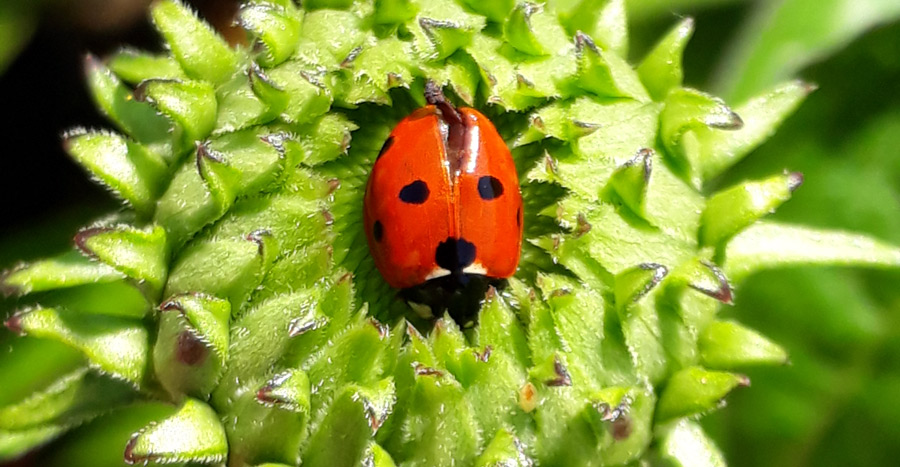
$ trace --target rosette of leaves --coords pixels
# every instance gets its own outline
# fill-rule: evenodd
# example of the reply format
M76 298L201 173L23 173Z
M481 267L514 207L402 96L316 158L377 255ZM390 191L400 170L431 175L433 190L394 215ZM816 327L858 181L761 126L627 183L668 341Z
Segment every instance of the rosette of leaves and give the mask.
M693 420L720 406L728 391L748 383L741 367L786 362L780 346L735 321L717 319L718 308L731 303L740 280L762 268L813 263L898 267L900 250L865 237L758 221L787 200L803 178L787 171L708 194L703 187L760 144L813 88L803 82L789 81L734 107L701 91L683 87L680 59L692 31L691 19L680 21L635 68L625 61L628 39L622 1L495 2L419 0L308 0L301 7L288 0L256 0L243 5L238 16L251 45L233 49L181 3L160 0L151 15L169 50L161 56L127 49L104 60L87 57L86 74L93 97L115 130L74 129L65 135L65 148L96 180L125 202L125 207L76 233L73 252L11 268L2 277L3 292L19 297L5 327L17 334L0 363L0 459L10 459L53 441L39 459L49 465L114 465L126 463L260 465L619 465L652 461L678 465L722 465L722 455ZM526 205L526 242L519 272L501 290L491 289L471 321L421 320L381 280L366 249L361 210L366 176L390 127L419 105L426 80L434 80L458 104L478 107L491 117L513 149Z

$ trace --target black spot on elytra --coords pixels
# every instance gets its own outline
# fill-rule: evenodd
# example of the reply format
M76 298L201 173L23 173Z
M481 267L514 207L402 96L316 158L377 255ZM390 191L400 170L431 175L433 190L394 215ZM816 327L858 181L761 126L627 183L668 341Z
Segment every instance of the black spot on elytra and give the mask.
M436 247L435 260L438 266L454 273L459 273L465 268L474 262L476 255L476 249L475 245L463 239L448 238Z
M390 148L393 144L394 140L394 136L389 136L385 142L384 143L380 150L376 160L381 158Z
M503 185L497 178L487 175L479 178L478 183L478 190L480 197L484 200L491 200L500 197L503 193Z
M399 197L403 202L411 204L423 204L427 199L430 193L427 184L421 180L416 180L411 183L403 187L399 193Z
M379 242L382 240L383 236L383 226L381 222L377 220L374 222L373 229L373 236L376 241Z

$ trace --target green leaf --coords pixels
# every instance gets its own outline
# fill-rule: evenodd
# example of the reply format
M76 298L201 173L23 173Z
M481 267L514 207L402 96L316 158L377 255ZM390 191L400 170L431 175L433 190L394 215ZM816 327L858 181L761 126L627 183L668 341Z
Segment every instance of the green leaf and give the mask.
M682 59L685 48L693 33L694 27L693 18L688 17L683 19L668 32L645 57L636 70L642 82L654 100L659 101L665 99L669 91L682 85L683 78Z
M20 265L4 272L0 277L0 290L6 295L26 295L32 293L81 286L87 284L107 283L118 281L127 276L108 265L101 262L94 261L77 251L73 250L55 258L40 260L30 263Z
M660 444L657 449L659 457L668 465L675 467L726 467L725 458L713 441L705 434L699 424L682 418L672 426L666 428L660 437Z
M778 85L748 100L734 109L744 123L741 128L730 131L720 131L708 128L698 128L694 130L698 147L699 158L696 162L702 178L708 180L719 175L736 163L768 139L775 130L805 99L816 87L801 81L790 81Z
M223 190L232 190L237 194L254 194L271 187L283 172L292 167L286 167L283 143L285 135L281 133L270 134L262 133L259 129L255 128L222 135L212 139L202 145L202 149L206 162L212 165L223 165L228 167L229 172L234 171L237 175L233 188L223 186Z
M95 467L99 465L110 466L126 466L123 456L123 450L132 434L146 425L163 419L174 413L176 408L168 403L143 401L123 408L102 416L74 430L55 444L53 449L42 452L41 463L50 467Z
M646 193L652 173L652 158L654 151L648 148L639 149L635 156L617 168L609 177L608 187L613 190L630 210L642 217L646 217L645 206Z
M629 462L633 462L643 457L654 436L653 429L653 415L655 399L653 392L645 388L633 387L607 387L590 395L588 404L581 413L590 425L596 437L597 451L609 465L625 465Z
M154 23L167 42L174 56L189 77L208 81L214 84L220 84L226 81L237 71L239 64L237 56L224 40L220 37L205 23L198 19L192 11L178 1L163 0L153 5L151 12Z
M304 153L302 162L308 165L316 165L336 159L346 153L351 141L351 132L359 128L356 124L340 114L328 114L311 123L297 128L298 139Z
M658 231L635 227L618 214L612 206L606 205L591 206L579 200L568 198L562 203L564 220L576 230L570 235L563 235L556 241L551 238L542 238L537 241L538 245L546 250L563 265L585 277L595 276L602 279L607 273L617 274L638 264L647 263L654 263L666 265L677 265L689 259L693 254L693 246L691 242L670 236ZM579 212L582 217L581 223L577 220ZM592 226L604 226L599 229Z
M366 34L360 26L361 17L349 11L326 9L312 11L308 11L304 16L301 31L302 39L295 57L304 63L332 70L338 69L352 51L363 44Z
M198 243L190 246L183 251L178 261L173 266L165 291L165 296L197 292L225 298L236 312L241 308L254 288L260 283L272 260L266 253L273 250L271 235L264 231L249 234L244 238L226 238L215 241Z
M87 76L87 82L96 105L117 127L137 141L148 145L160 154L172 154L172 138L169 132L170 124L165 117L159 115L153 107L146 103L137 100L130 89L125 86L117 77L96 58L89 54L85 58L85 72Z
M385 92L392 88L400 86L409 86L413 81L411 56L412 52L411 45L394 37L388 37L377 41L374 45L364 46L357 57L348 66L357 78L354 82L359 83L359 79L368 79L380 90ZM449 73L454 69L455 55L437 69ZM444 85L446 80L437 80L438 84ZM458 86L460 81L465 82L465 80L455 80ZM427 67L425 72L429 73Z
M624 310L630 307L634 303L640 300L646 295L664 279L668 273L668 269L663 265L652 263L644 263L634 267L623 271L615 276L615 286L614 286L616 305L619 310Z
M569 47L569 41L563 29L552 15L544 11L543 5L532 3L521 3L514 8L504 24L503 29L504 39L511 45L521 52L536 56L540 56L559 53Z
M743 124L742 119L720 99L693 89L681 88L670 91L665 100L665 106L660 115L660 137L668 153L684 167L688 179L696 188L701 182L700 175L701 169L694 130L708 128L716 130L739 130Z
M509 431L500 429L477 459L475 465L479 467L525 467L533 465L533 460L529 458L523 450L521 443Z
M294 337L309 340L330 321L321 308L323 290L313 288L275 297L260 303L248 310L233 323L230 352L231 357L226 375L223 381L232 384L231 378L240 375L244 378L264 375L271 365L283 355ZM219 391L224 392L225 388L220 386ZM238 333L242 328L247 330Z
M244 129L256 125L270 122L277 118L281 109L277 109L267 102L262 101L253 87L252 73L238 74L220 86L216 90L216 97L218 101L214 135L220 135ZM259 68L257 64L253 63L250 68Z
M395 428L394 437L401 436L404 440L402 452L395 452L395 459L402 464L435 465L446 465L452 462L468 464L474 463L476 458L478 442L475 422L460 385L442 372L419 365L412 369L414 374L412 384L408 391L408 399L398 399L397 405L402 405L406 408L401 426ZM446 409L453 406L453 410Z
M187 78L179 64L172 57L165 55L156 55L124 47L108 59L107 65L112 72L123 80L131 84L137 84L148 79L169 79L178 80Z
M152 308L145 293L133 279L124 278L113 282L90 284L50 291L35 297L44 307L61 307L81 313L140 318L144 317Z
M386 24L386 25L403 23L413 18L417 12L418 8L412 0L375 0L374 5L374 10L372 18L376 24Z
M293 189L289 183L282 193L276 195L247 199L237 203L229 214L221 219L215 227L210 229L209 238L220 239L232 239L247 238L247 231L254 237L253 241L263 241L265 248L261 252L269 260L294 249L310 245L328 239L328 227L333 220L328 212L323 210L320 199L309 199L310 195L318 197L320 193L303 193L302 189ZM300 177L309 176L308 172L299 172ZM263 231L258 228L265 225Z
M672 375L668 381L660 396L655 416L658 421L665 421L674 418L698 414L709 411L717 407L722 399L735 387L749 385L749 379L744 376L730 373L710 371L697 367L688 367Z
M271 81L267 74L259 65L254 62L251 65L249 73L249 81L250 87L256 97L267 106L264 115L258 118L262 121L279 116L287 107L289 103L289 95L280 87Z
M578 60L578 70L577 85L581 88L602 97L623 97L645 102L651 100L631 66L623 59L614 53L607 53L602 51L589 36L579 32L575 35L576 51L576 56Z
M300 40L301 22L303 17L302 11L295 8L291 2L284 5L278 5L267 3L250 3L243 6L239 13L240 23L243 28L254 35L259 43L264 47L263 53L258 57L259 63L266 67L274 66L288 59L295 51Z
M306 9L311 10L327 8L340 9L345 9L349 7L353 4L353 0L309 0L303 4Z
M169 299L160 306L161 313L158 335L154 345L153 362L156 376L165 389L177 399L185 394L198 397L206 398L218 382L228 358L229 330L231 307L227 301L210 296L199 294L178 295Z
M133 389L122 383L91 373L85 366L74 371L60 376L58 380L41 390L34 392L27 398L15 404L0 407L0 431L18 431L46 426L70 427L84 422L100 414L130 402L134 395Z
M135 98L140 101L145 101L151 104L160 112L170 118L177 127L183 130L186 145L204 138L215 128L217 112L217 102L214 88L206 82L200 81L189 81L152 79L141 82L135 90Z
M330 108L333 99L330 92L316 81L314 70L310 66L298 61L288 61L266 71L273 86L284 91L287 96L287 103L281 117L292 123L306 123L326 113Z
M396 465L388 452L379 445L373 442L369 444L369 446L362 460L363 465L375 467L396 467Z
M153 226L143 229L122 225L110 227L95 227L82 230L75 236L75 243L84 253L113 267L127 276L137 281L140 286L146 289L148 297L154 297L161 291L167 276L169 250L167 243L165 230L158 226Z
M469 14L454 2L424 2L420 5L421 9L415 19L406 24L413 37L414 46L419 58L423 61L429 61L445 59L458 49L467 46L472 40L473 36L484 27L484 18L480 16Z
M0 461L14 461L28 452L50 441L66 431L67 427L50 425L48 426L41 426L24 430L8 431L0 429Z
M317 431L313 434L304 450L303 464L310 466L354 465L360 463L365 457L370 441L392 409L395 400L393 380L384 379L371 388L352 385L347 386L332 404L328 413L318 426Z
M755 222L761 217L772 212L779 206L790 198L792 192L798 188L803 180L802 174L796 172L771 177L763 180L746 182L719 192L710 197L701 217L699 240L701 245L719 246L738 233Z
M516 3L516 0L496 0L488 2L477 0L458 0L472 11L484 16L490 20L498 23L502 23L508 19L511 11Z
M299 463L302 442L308 437L308 414L295 412L292 407L273 404L263 399L257 385L263 382L255 378L239 381L247 385L234 395L229 394L227 402L216 404L224 420L229 442L229 458L239 458L248 464L258 463L266 460L282 462L295 466ZM278 436L271 435L278 432Z
M224 215L232 204L237 190L236 185L239 175L224 164L210 158L210 154L200 145L197 151L197 155L184 162L180 168L175 172L167 190L160 198L154 218L155 222L163 227L167 233L170 243L174 251L203 227Z
M103 372L132 383L136 387L142 383L148 362L149 344L148 332L139 320L109 316L80 314L61 309L38 308L17 313L6 322L7 327L17 332L26 334L30 336L58 341L83 352L93 366Z
M129 141L117 134L98 132L70 131L65 135L64 148L80 164L122 198L130 203L140 214L147 215L155 208L155 201L161 193L167 169L166 162L156 154L140 144Z
M799 265L831 265L860 266L882 268L900 268L900 248L861 234L816 229L808 227L784 225L770 222L760 222L733 238L726 248L726 271L736 282L759 270Z
M479 314L479 325L477 329L477 344L484 348L490 346L493 353L506 354L521 368L525 368L528 364L530 355L525 330L512 309L496 292L489 291Z
M85 359L82 353L62 343L50 340L22 338L18 339L5 339L4 349L0 350L0 379L6 382L0 396L0 407L11 406L28 398L33 394L42 392L59 380L60 376L74 372L85 365ZM15 319L11 318L4 324L8 328L15 323Z
M698 342L701 358L705 366L714 369L723 369L728 370L753 365L776 364L782 364L787 362L788 356L784 349L756 332L737 323L729 321L715 321L701 332Z
M558 0L554 2L559 13L560 20L570 36L575 36L579 30L595 39L598 45L604 50L612 52L621 57L628 57L628 24L626 16L625 0Z
M717 265L705 259L695 258L679 265L672 273L667 286L677 290L687 287L724 303L731 304L733 299L733 292L728 278Z
M261 388L257 392L256 399L262 403L309 416L310 412L310 384L308 376L304 371L297 369L290 369L277 375L271 379Z
M760 3L752 20L734 40L736 47L720 65L721 74L718 89L731 98L741 100L777 83L791 78L807 66L820 60L843 47L856 37L878 25L887 23L900 17L900 3L890 0L786 0L775 7Z
M126 446L124 454L125 461L130 464L151 461L167 463L181 462L216 463L223 462L228 454L228 444L224 429L215 411L207 405L194 399L186 399L176 413L162 420L147 426L133 435Z

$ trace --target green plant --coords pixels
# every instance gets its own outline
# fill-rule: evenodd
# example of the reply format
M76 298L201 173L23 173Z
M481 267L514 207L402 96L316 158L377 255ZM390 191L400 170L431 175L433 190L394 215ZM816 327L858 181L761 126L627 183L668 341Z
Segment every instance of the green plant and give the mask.
M813 88L803 82L787 81L735 107L700 91L683 87L680 58L693 29L691 19L678 23L634 69L623 59L628 47L623 1L555 1L541 6L510 1L309 0L300 9L288 0L259 0L243 6L240 17L255 46L233 50L180 4L164 0L153 7L153 19L172 51L160 56L125 50L104 62L87 58L88 80L96 101L120 132L74 130L65 137L68 152L128 206L76 234L76 251L8 270L0 283L5 291L22 297L6 326L20 335L0 362L2 380L12 382L0 397L0 456L11 458L70 431L45 462L70 465L111 465L123 462L340 465L360 464L615 465L651 460L679 465L722 464L721 455L692 417L715 409L726 394L748 380L736 371L746 366L785 362L783 349L735 321L717 319L720 303L732 303L734 284L757 270L788 264L860 264L887 267L900 265L900 249L864 237L757 220L787 201L803 177L785 172L706 194L705 186L765 140ZM526 244L520 271L505 290L489 292L475 323L415 320L373 269L361 228L362 191L370 165L392 125L421 103L425 78L443 84L452 98L487 111L512 146L526 203Z

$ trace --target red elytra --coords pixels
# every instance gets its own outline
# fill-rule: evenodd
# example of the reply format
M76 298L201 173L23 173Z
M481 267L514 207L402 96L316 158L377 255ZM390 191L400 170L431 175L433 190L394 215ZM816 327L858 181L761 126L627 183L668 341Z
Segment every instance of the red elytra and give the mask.
M430 84L425 91L429 105L415 111L398 124L384 143L369 178L364 200L364 225L371 254L380 273L391 286L402 289L418 286L432 279L450 276L465 284L467 274L499 279L511 276L518 266L523 230L523 208L517 173L509 149L489 119L473 108L455 108L446 101L438 88Z

